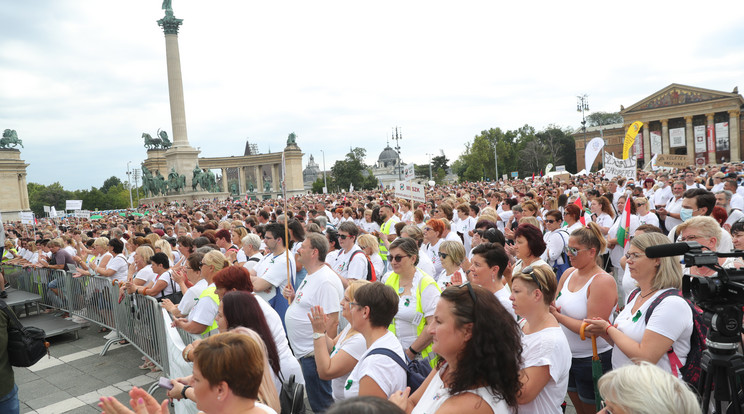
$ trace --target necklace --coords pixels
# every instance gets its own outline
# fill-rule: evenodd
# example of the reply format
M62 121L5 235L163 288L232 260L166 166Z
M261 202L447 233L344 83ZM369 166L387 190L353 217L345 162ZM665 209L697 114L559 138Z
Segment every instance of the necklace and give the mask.
M659 289L655 289L651 291L645 295L641 294L640 296L643 300L644 299L649 296L653 293L657 291Z

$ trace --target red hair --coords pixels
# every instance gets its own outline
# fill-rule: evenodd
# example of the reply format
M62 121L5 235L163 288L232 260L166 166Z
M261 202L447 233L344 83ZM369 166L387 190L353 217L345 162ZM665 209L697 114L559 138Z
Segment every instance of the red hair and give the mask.
M250 274L247 269L241 266L228 266L216 273L213 278L213 282L217 288L223 288L228 291L234 290L253 292L254 288L250 278Z

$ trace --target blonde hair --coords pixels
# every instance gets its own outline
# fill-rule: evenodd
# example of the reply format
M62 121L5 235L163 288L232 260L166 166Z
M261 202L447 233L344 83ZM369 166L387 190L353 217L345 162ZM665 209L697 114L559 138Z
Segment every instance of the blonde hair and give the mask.
M365 234L358 237L357 241L357 245L362 249L371 248L373 254L379 253L379 245L377 239L373 236L369 234Z
M268 355L267 349L265 343L258 333L248 328L240 326L233 329L229 332L233 333L246 335L259 345L261 352L264 365L262 377L258 392L258 401L270 407L277 412L280 412L281 408L279 398L275 384L271 375L272 369L270 366L267 355Z
M135 251L135 253L141 257L146 265L150 263L150 258L154 255L154 251L151 247L147 245L145 245L138 247Z
M209 265L213 267L215 272L217 272L230 265L229 264L225 257L221 252L216 250L212 250L205 254L202 261L205 265Z
M676 234L681 234L685 229L694 228L703 237L712 238L716 238L716 248L720 244L722 231L720 226L716 220L709 216L697 216L689 219L678 225L677 229L678 233Z
M541 226L539 222L535 217L531 216L525 216L520 219L518 224L530 224L538 228L539 230Z
M174 260L174 257L171 246L169 242L163 239L159 239L161 240L156 241L154 245L154 247L160 249L161 252L165 253L168 258L172 261Z
M677 378L653 364L642 360L638 365L628 365L612 370L601 377L598 382L599 392L605 399L623 408L625 412L636 414L651 414L664 413L687 414L700 414L701 410L695 393L681 379Z
M108 249L109 239L106 237L101 236L95 239L92 246L102 248L107 251Z
M658 289L674 288L679 289L682 287L682 269L678 256L669 256L659 258L659 266L652 280L652 289ZM635 247L644 252L646 248L657 245L669 243L669 239L661 233L643 233L634 237L631 241L631 246Z
M447 254L449 259L455 264L460 267L465 258L466 253L463 244L459 242L453 241L445 241L439 246L439 251Z
M539 286L528 272L527 274L520 272L512 275L512 284L515 279L519 279L526 283L528 283L536 289L540 290L543 296L543 300L546 305L549 305L554 299L556 294L558 281L552 268L546 265L542 265L538 266L532 266L532 272L537 280L539 281Z

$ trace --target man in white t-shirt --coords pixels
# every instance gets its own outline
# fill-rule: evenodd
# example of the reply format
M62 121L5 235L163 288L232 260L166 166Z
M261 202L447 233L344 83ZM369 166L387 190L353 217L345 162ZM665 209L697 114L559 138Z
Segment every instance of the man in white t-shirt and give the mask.
M342 249L335 257L330 264L332 268L340 277L344 287L348 287L349 281L355 279L367 280L367 268L368 262L366 256L359 246L356 245L356 241L359 231L356 225L351 222L344 222L339 225L338 230L339 243Z
M335 337L337 332L340 308L340 302L343 298L343 287L338 275L324 263L329 247L327 239L320 234L309 233L298 251L298 259L308 272L295 293L290 285L285 286L283 296L290 298L291 303L286 313L285 320L289 342L300 363L305 381L305 388L313 412L325 412L333 403L331 381L319 379L314 354L314 340L325 340L325 334L315 334L308 317L313 307L320 306L328 319L326 325L329 330L326 335Z
M730 231L732 225L739 220L744 217L744 213L743 213L738 209L732 208L731 204L731 200L733 195L729 190L723 190L715 193L716 201L716 205L725 209L728 215L728 217L726 221L722 227L727 231L731 232Z
M271 304L283 319L286 308L286 304L277 302L287 301L281 295L281 290L287 283L288 278L287 267L287 262L289 259L289 265L290 277L294 278L296 270L294 257L290 254L286 254L283 226L275 223L267 224L264 239L268 254L261 259L254 268L250 270L251 280L256 294ZM280 296L276 298L276 301L272 301L277 294L277 288Z
M731 196L730 204L732 208L740 210L744 210L744 197L737 193L738 187L734 179L728 179L724 181L724 190L732 192L732 198Z

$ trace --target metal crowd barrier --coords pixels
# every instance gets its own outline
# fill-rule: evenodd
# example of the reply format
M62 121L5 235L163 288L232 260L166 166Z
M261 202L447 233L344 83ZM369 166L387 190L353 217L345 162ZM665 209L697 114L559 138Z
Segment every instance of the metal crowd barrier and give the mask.
M14 288L18 290L27 292L41 296L41 301L36 303L47 308L58 308L66 310L61 300L61 297L56 295L47 285L53 280L62 278L65 272L58 270L45 268L23 267L12 265L3 265L4 272L8 283ZM61 289L57 291L61 292Z

